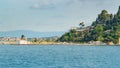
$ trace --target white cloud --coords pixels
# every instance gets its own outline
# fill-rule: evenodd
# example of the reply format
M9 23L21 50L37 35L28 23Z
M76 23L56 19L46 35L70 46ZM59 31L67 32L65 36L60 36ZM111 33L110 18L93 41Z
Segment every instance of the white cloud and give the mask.
M32 4L31 8L36 8L34 9L40 8L40 4L37 3L33 5Z
M59 4L62 0L38 0L37 2L36 0L36 4L35 2L31 7L36 9L41 8L52 8Z
M58 6L56 5L63 6L75 4L81 5L81 2L83 1L77 0L36 0L33 2L35 2L31 7L36 9L43 8L50 8L53 7L51 8Z

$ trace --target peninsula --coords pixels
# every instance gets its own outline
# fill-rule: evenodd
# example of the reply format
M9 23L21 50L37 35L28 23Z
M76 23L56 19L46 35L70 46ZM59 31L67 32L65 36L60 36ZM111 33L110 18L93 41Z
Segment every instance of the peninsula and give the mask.
M71 42L84 44L82 43L88 43L92 44L95 43L95 44L99 43L104 44L104 43L112 45L115 44L120 44L120 5L119 8L116 14L110 14L106 11L108 10L101 10L103 11L99 14L98 15L98 16L95 21L92 22L91 26L87 26L86 28L84 22L82 22L78 25L81 27L74 27L70 29L70 31L62 35L63 36L59 38L58 41L63 42L69 42L67 43Z

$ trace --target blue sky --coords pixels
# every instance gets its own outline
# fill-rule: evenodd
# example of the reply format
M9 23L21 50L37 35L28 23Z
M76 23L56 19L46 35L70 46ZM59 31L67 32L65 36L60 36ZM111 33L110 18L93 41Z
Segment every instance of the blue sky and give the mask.
M79 23L83 21L86 25L90 25L96 18L99 13L104 9L108 10L109 13L111 13L115 14L117 11L120 4L120 0L0 0L0 31L5 31L22 30L29 30L42 32L53 31L66 31L70 29L71 27L78 26Z

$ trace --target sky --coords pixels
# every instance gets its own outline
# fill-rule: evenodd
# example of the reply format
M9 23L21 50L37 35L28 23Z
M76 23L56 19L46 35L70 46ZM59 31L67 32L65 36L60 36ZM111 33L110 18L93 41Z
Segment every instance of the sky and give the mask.
M97 16L101 11L101 10L105 9L110 13L111 13L115 14L117 11L120 4L120 0L0 0L0 31L6 31L23 30L29 30L43 32L61 31L66 31L70 29L72 27L78 27L79 23L81 22L85 22L86 27L87 26L91 25L92 21L96 21L95 20Z

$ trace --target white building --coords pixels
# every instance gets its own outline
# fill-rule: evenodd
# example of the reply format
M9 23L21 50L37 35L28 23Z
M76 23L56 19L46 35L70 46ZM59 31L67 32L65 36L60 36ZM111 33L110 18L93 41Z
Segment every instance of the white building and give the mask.
M18 40L17 43L18 44L22 45L29 44L31 43L26 40Z

